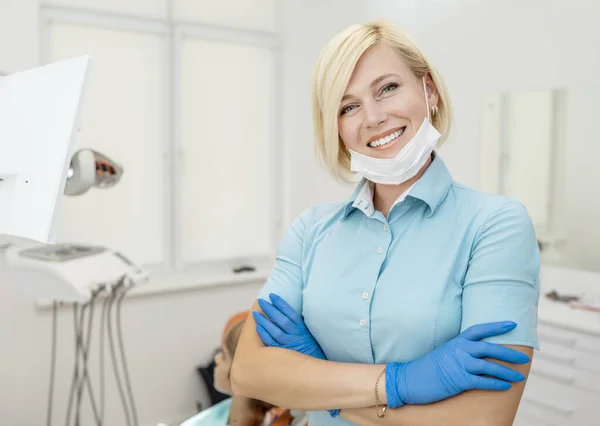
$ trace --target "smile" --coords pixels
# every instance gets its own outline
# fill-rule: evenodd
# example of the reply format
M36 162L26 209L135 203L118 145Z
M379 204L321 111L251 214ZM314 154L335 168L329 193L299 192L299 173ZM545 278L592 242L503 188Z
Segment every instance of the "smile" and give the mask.
M368 146L372 148L375 148L386 145L390 143L400 137L404 132L406 128L407 127L402 127L401 129L397 130L390 134L386 136L376 140L369 143Z

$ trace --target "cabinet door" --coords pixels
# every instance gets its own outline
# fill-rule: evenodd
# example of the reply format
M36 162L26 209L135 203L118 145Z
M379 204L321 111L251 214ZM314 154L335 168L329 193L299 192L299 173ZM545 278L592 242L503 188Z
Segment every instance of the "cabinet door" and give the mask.
M538 417L537 408L524 400L520 405L519 410L515 419L512 426L563 426L558 423L545 419Z
M597 393L585 391L573 386L565 385L531 373L522 399L523 411L527 414L533 414L538 418L551 424L574 426L598 426L598 405L600 400Z

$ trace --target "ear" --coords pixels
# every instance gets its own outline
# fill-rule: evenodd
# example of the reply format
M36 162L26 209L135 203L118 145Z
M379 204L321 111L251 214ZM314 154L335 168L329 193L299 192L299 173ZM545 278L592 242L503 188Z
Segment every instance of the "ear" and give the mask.
M439 98L439 93L435 84L431 76L428 72L425 77L425 84L427 91L428 100L429 106L438 106Z

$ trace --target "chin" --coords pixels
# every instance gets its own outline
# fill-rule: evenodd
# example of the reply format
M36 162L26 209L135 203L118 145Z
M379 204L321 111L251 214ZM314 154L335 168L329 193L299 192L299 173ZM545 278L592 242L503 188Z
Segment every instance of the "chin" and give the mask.
M214 389L223 394L229 395L231 396L232 395L232 391L229 386L224 386L224 385L221 380L217 377L213 377L213 385Z
M221 386L216 383L214 383L213 387L219 392L226 395L232 396L232 390L225 387Z

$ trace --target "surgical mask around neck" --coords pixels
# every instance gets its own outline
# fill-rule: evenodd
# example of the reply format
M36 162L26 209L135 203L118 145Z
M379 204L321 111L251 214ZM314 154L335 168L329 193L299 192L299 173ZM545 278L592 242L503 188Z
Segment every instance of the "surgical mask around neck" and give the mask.
M394 158L388 159L377 158L369 156L350 150L351 158L351 170L357 173L372 182L382 184L400 184L410 179L416 175L425 164L430 156L441 137L441 135L434 126L430 123L430 113L425 82L425 78L423 78L423 84L426 102L427 114L418 130L412 138Z

